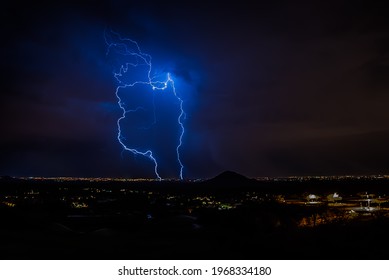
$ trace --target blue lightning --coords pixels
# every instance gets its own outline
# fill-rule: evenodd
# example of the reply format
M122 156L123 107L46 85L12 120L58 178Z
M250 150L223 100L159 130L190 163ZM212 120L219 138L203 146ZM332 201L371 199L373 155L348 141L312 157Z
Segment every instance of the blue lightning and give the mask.
M183 138L185 131L183 120L185 117L185 113L183 107L183 101L177 94L174 81L168 72L166 79L162 81L156 80L156 77L151 75L152 71L152 59L151 55L142 52L137 42L128 38L122 38L120 34L112 31L108 35L106 30L105 33L105 41L107 45L107 49L106 56L110 53L112 49L117 53L124 56L127 56L133 60L133 62L127 62L121 65L118 72L113 72L114 77L118 83L115 93L119 106L122 111L122 114L117 121L117 125L118 129L117 138L123 149L132 153L135 155L141 155L151 160L154 164L154 171L156 176L160 181L162 179L158 172L158 162L151 150L141 151L127 146L124 142L125 138L122 134L121 122L126 118L127 113L134 112L141 110L145 110L143 107L139 106L134 109L126 110L124 103L119 95L119 91L128 87L133 87L139 84L150 86L153 91L163 91L170 86L176 99L178 100L180 112L177 121L181 130L179 135L178 144L176 148L177 160L179 164L179 178L183 180L183 172L184 166L181 160L180 149L182 145ZM135 69L140 66L143 67L147 67L147 79L134 81L130 83L123 80L123 75L127 73L129 69ZM154 125L156 121L155 109L154 112ZM118 38L115 40L112 36Z

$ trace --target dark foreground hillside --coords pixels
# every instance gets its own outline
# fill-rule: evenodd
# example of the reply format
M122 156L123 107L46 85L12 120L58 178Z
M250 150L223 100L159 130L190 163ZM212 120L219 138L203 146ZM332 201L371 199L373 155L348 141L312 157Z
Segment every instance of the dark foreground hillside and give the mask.
M230 178L228 173L211 181L197 184L166 182L162 185L150 183L132 184L126 183L66 182L8 181L0 183L0 259L283 259L389 259L389 220L387 211L381 210L370 213L355 213L325 204L310 206L280 202L280 196L287 193L293 197L302 196L310 188L324 193L335 190L343 191L338 182L298 183L274 183L268 182L262 189L254 181L239 177ZM366 184L347 185L343 182L347 188L343 188L345 195L368 188ZM372 184L374 191L386 192L386 182ZM388 209L387 200L382 200L381 209Z
M388 259L389 218L383 217L368 218L367 220L355 220L345 224L336 223L308 228L300 228L286 224L275 215L281 216L286 213L273 214L268 212L251 216L243 211L232 210L221 213L204 212L192 215L172 214L153 220L148 221L137 215L122 217L72 217L60 219L53 217L45 217L25 215L16 217L2 211L1 218L0 236L2 243L0 254L0 259Z

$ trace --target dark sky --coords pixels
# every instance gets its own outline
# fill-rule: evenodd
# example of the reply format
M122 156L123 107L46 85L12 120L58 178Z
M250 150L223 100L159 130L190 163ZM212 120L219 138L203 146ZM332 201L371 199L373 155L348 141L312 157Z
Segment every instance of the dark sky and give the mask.
M0 114L1 125L0 146L0 174L15 176L93 176L154 177L152 163L145 158L125 153L118 142L116 120L122 115L115 94L117 84L112 75L113 66L106 54L104 31L108 28L137 41L144 52L152 55L155 69L172 72L177 82L176 89L182 97L187 115L181 152L185 178L212 177L225 170L233 170L250 177L263 176L361 174L389 173L389 10L386 1L260 1L249 5L242 1L231 2L197 1L58 1L26 3L14 0L1 2L1 65Z

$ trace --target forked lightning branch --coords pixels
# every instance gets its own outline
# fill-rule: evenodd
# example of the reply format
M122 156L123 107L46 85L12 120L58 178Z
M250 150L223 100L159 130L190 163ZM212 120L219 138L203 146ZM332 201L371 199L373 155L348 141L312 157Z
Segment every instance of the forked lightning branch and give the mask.
M125 102L119 93L127 88L139 86L148 87L149 91L145 94L150 94L171 89L179 108L177 119L177 123L180 130L177 136L176 159L179 165L178 177L183 180L183 171L184 167L181 160L180 151L182 144L183 136L185 131L183 121L185 117L185 113L183 107L183 100L177 94L174 81L170 73L164 73L165 78L161 80L157 79L161 76L152 74L152 58L149 54L142 52L137 42L128 38L122 38L121 35L110 30L106 30L104 35L107 46L107 57L110 53L114 53L126 58L125 61L119 62L120 67L112 73L118 84L115 93L118 101L118 105L122 112L121 116L117 119L117 129L118 127L117 139L123 149L137 155L144 156L153 162L155 175L160 181L162 178L159 171L158 158L151 148L141 148L133 147L127 143L126 138L123 134L123 121L128 118L128 114L141 111L146 109L141 106L132 107ZM142 79L137 80L137 75L132 79L128 80L127 78L130 73L144 72L145 70L147 75L141 75ZM153 124L156 124L155 103L154 106L154 119ZM148 127L144 127L141 129L148 129Z

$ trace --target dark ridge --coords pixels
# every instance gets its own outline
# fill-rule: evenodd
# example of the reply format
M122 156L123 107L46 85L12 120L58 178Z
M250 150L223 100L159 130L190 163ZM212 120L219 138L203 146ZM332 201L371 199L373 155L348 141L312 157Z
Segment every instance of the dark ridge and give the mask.
M209 191L225 192L234 191L241 191L248 187L249 188L256 186L256 180L245 177L245 176L232 171L225 171L211 179L204 181L202 185Z
M248 178L243 175L237 173L232 171L225 171L208 181L212 182L229 183L243 182L247 182L252 180Z

